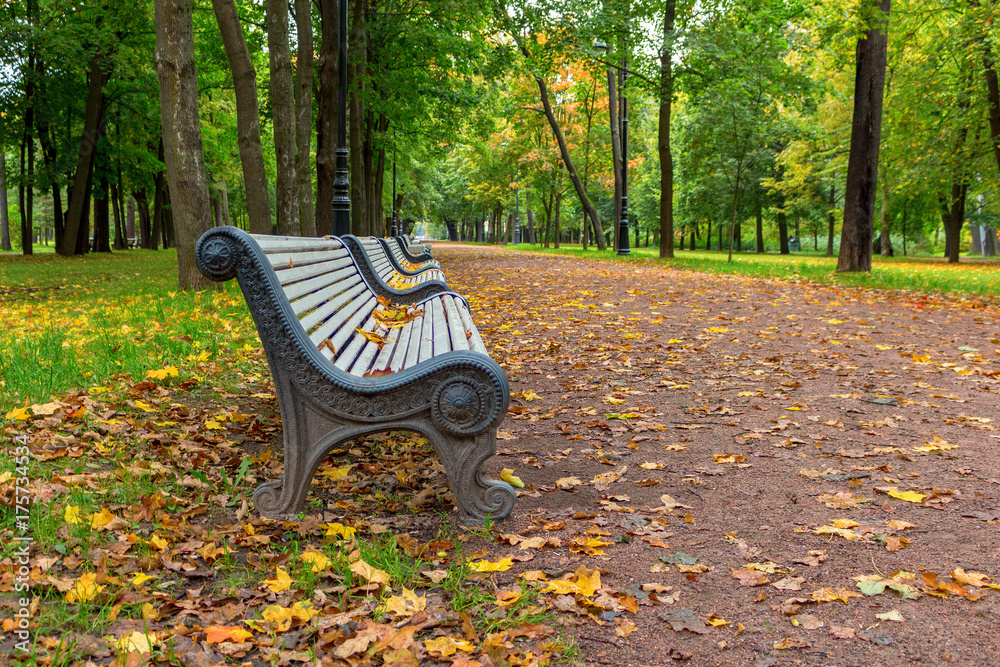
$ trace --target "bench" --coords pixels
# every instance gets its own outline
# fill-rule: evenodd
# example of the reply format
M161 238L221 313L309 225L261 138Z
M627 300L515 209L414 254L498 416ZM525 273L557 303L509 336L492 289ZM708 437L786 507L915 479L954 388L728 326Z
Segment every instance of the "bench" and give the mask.
M419 242L411 235L400 235L392 238L397 238L403 247L410 254L415 256L422 255L430 256L432 252L431 244Z
M350 250L355 260L359 265L379 277L382 282L396 289L406 289L432 280L441 282L447 290L447 283L443 272L435 266L429 264L417 269L408 269L401 266L391 253L389 246L385 240L374 237L356 237L352 235L340 237Z
M414 267L439 266L438 262L432 258L429 252L414 255L410 250L415 246L408 246L404 237L393 237L387 240L387 246L399 265L405 267L410 266Z
M254 508L262 515L278 519L296 518L303 509L315 470L328 453L348 440L395 429L419 432L433 444L444 465L462 524L475 524L509 515L516 496L508 483L485 478L480 467L495 451L496 431L507 411L510 390L503 370L488 355L464 298L445 290L437 280L405 290L394 289L366 276L340 238L254 236L234 227L218 227L203 234L195 248L198 269L214 281L237 278L257 328L269 365L279 403L284 433L284 476L261 485L254 493Z

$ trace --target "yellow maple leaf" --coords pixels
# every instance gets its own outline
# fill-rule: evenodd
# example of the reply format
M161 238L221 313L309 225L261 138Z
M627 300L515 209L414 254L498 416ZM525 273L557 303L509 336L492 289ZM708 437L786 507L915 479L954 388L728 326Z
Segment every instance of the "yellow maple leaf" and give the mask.
M450 656L459 651L472 653L475 649L475 645L468 641L464 640L456 640L447 636L443 636L438 638L424 641L424 647L431 656L437 658Z
M339 537L349 541L353 539L357 529L335 522L326 524L327 530L326 537Z
M389 585L391 581L390 575L386 572L372 566L362 559L358 559L350 567L351 572L361 577L370 583L377 584Z
M28 408L15 408L6 413L5 418L9 420L17 420L22 421L30 418L31 414Z
M133 577L132 581L133 585L137 587L141 587L145 582L156 578L155 576L151 576L146 574L142 572L136 572Z
M262 611L262 619L266 622L270 624L274 632L284 632L290 629L294 614L293 609L282 607L278 605L269 605Z
M529 401L536 400L540 400L541 397L535 392L532 390L527 390L522 392L522 396L525 400Z
M385 612L392 613L398 618L408 618L412 616L416 613L426 608L426 596L417 596L415 592L403 586L401 595L389 597L385 602Z
M498 562L484 561L469 562L469 569L474 572L489 572L506 571L510 569L513 563L512 558L501 558Z
M908 502L917 503L921 503L927 496L923 494L911 491L900 491L894 487L876 487L875 490L880 492L885 493L891 497Z
M106 508L102 508L101 512L92 515L91 520L91 529L97 529L102 528L110 523L115 519L115 515Z
M205 423L206 430L222 430L223 428L219 422L215 420L207 420Z
M166 549L169 545L168 541L165 538L155 535L149 539L149 544L153 546L158 550L162 550Z
M151 370L147 371L145 377L158 380L162 380L168 377L177 377L179 373L177 368L173 366L168 366L157 370Z
M1000 585L988 583L992 578L984 574L975 572L966 572L963 568L958 568L951 572L950 576L957 584L968 585L978 588L985 587L1000 590Z
M64 521L69 524L75 525L81 523L81 519L79 518L80 510L80 506L71 505L67 505L64 511Z
M604 396L604 402L610 404L618 405L627 402L623 399L621 399L611 396Z
M136 652L142 654L151 652L152 644L156 637L155 633L148 634L134 630L131 634L120 637L116 642L116 650L120 656L125 656L131 653ZM119 663L125 664L125 660L120 658Z
M300 555L300 559L310 565L312 572L317 573L326 569L329 565L331 561L322 553L314 551L310 551Z
M925 440L926 446L914 447L914 451L923 452L934 452L950 450L959 448L958 446L943 439L937 436L932 436L933 439L929 441Z
M496 602L497 606L505 607L514 604L523 597L520 590L506 590L498 592Z
M96 579L97 575L94 573L85 573L79 577L74 586L65 595L66 602L77 603L87 602L93 599L102 591L107 587L104 585L96 585Z
M276 571L276 575L275 579L265 580L262 583L266 585L272 592L277 593L291 589L292 579L284 569L279 567Z
M638 629L636 624L631 619L621 618L617 620L617 625L615 633L618 637L626 638Z
M143 411L148 413L154 411L154 408L150 405L142 401L136 400L134 403L136 407Z
M524 488L525 486L522 480L517 476L513 474L515 470L507 468L503 468L500 474L500 479L508 483L515 488Z

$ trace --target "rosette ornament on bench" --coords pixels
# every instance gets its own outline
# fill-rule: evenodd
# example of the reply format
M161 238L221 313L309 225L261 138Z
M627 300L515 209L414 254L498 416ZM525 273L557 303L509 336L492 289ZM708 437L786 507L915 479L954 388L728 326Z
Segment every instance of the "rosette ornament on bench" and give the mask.
M269 364L281 411L284 433L284 476L260 486L253 495L256 511L271 518L295 518L303 509L315 470L328 453L348 440L388 430L411 430L426 436L444 464L462 524L505 519L513 507L515 492L506 482L485 478L480 466L495 453L496 431L507 411L510 390L503 370L488 355L471 316L467 301L435 279L407 289L393 288L362 270L340 239L257 236L232 227L220 227L203 234L195 250L199 269L217 282L237 278L257 328ZM387 309L407 316L394 318L375 315Z

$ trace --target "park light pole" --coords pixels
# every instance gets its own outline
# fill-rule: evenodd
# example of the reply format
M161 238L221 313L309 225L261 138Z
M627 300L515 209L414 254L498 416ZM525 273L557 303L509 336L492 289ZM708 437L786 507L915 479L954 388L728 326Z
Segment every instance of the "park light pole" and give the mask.
M622 159L622 193L620 205L621 210L619 224L618 242L615 254L622 255L630 255L629 238L628 207L628 135L629 131L628 116L628 99L626 93L626 88L628 76L628 64L627 57L623 56L622 65L615 68L620 70L622 75L620 108L619 117ZM609 52L610 48L606 43L595 41L593 47ZM609 104L614 103L610 99Z
M331 234L335 236L343 236L351 233L350 211L351 213L350 188L348 172L348 149L346 143L347 56L347 0L339 0L339 51L338 55L339 83L337 146L335 150L335 168L334 191L332 206Z

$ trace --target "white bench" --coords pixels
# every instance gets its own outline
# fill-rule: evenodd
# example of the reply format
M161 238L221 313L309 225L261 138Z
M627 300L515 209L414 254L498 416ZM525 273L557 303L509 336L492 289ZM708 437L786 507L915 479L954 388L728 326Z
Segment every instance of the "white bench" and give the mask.
M440 281L447 287L445 276L436 262L417 268L404 268L391 253L389 244L384 240L374 237L358 237L348 235L341 238L351 251L359 265L370 264L370 271L379 277L382 282L397 289L406 289L433 280Z
M408 237L400 237L396 236L386 240L392 254L403 267L409 264L415 266L439 266L438 262L432 258L430 247L423 245L413 243Z
M516 496L508 483L484 478L479 466L495 452L496 430L508 410L509 388L504 372L488 355L463 297L445 290L437 280L405 290L395 290L366 275L340 239L260 236L229 226L206 231L195 248L199 270L215 281L238 279L267 356L280 407L284 433L284 477L261 485L254 494L255 510L271 518L295 518L303 510L313 474L328 453L350 439L388 430L411 430L423 434L433 444L444 465L464 525L507 517Z

